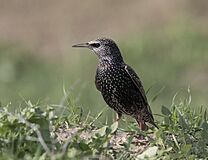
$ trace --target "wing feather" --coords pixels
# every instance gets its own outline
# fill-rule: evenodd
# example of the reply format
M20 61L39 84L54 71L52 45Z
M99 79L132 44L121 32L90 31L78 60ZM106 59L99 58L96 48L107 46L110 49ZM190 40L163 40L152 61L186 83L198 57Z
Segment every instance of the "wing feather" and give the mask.
M148 103L147 98L145 94L144 88L143 88L141 80L139 78L135 72L130 66L126 65L125 64L125 69L128 74L131 78L131 79L135 85L142 96L143 99L146 104L147 110L149 114L150 120L149 118L149 123L150 123L156 127L157 128L159 127L155 124L151 109Z
M125 70L128 74L135 85L139 91L142 96L143 99L146 104L148 104L148 103L145 93L144 88L143 88L141 80L139 78L135 72L130 66L126 65L125 66Z

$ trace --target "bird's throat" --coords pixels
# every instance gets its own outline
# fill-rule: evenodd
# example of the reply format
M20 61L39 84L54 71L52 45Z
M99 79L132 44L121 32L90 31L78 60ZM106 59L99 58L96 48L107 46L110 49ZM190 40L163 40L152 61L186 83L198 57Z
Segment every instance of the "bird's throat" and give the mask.
M99 67L103 68L104 69L110 68L115 66L116 67L120 66L120 65L124 64L123 60L122 59L120 60L110 58L106 58L102 57L104 58L99 59Z

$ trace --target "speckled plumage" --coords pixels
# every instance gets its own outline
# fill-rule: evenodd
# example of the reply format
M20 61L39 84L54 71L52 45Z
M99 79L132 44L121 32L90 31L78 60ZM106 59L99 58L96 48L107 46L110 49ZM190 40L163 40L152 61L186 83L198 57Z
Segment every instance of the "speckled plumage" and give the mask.
M105 101L110 107L116 111L118 115L120 120L121 115L124 114L129 115L135 118L143 131L147 129L145 122L148 122L158 128L154 122L154 119L149 105L141 82L139 78L132 68L126 64L124 62L119 49L114 41L110 39L105 38L101 38L84 44L75 45L74 47L87 47L94 51L99 58L99 62L96 73L95 80L96 87L101 93Z

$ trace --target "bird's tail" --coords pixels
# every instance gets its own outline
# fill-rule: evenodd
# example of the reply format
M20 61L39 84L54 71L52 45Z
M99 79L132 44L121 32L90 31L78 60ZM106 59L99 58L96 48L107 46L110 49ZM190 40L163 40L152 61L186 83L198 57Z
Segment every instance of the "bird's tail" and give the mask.
M137 114L135 118L139 125L141 130L146 130L148 129L148 125L147 127L146 122L149 123L158 129L159 129L159 128L154 121L154 117L153 116L149 105L148 104L147 108L142 108L145 110L143 110L139 113Z
M149 120L149 123L158 129L159 129L159 128L154 121L155 120L151 120L150 122Z
M153 118L152 112L149 105L147 107L148 117L147 115L148 119L147 122L151 124L158 129L159 129L159 128L154 121L154 116Z

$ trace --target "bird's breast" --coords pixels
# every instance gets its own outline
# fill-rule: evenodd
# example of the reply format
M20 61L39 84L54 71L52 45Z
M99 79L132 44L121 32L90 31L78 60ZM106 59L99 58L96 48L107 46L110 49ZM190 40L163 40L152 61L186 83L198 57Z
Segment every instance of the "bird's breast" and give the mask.
M127 92L127 88L131 86L131 82L130 78L126 72L125 72L124 68L120 67L116 67L112 66L113 67L103 68L99 68L97 69L96 78L96 83L97 89L103 93L110 94L115 94L118 92Z
M115 68L102 69L98 68L97 70L96 79L96 83L97 89L101 92L104 99L109 106L122 113L130 114L134 112L136 112L136 108L132 106L134 106L134 100L136 100L139 95L139 91L138 93L136 89L135 91L135 86L131 79L131 78L125 70L125 68L117 67L113 67Z

